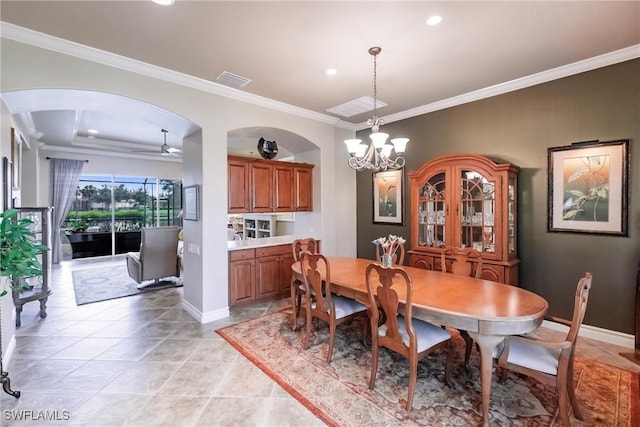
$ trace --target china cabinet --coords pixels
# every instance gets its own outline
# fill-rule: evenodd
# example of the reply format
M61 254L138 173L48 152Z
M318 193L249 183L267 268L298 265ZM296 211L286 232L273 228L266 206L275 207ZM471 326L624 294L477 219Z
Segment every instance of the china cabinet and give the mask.
M509 164L498 164L482 155L450 155L431 160L409 175L411 196L411 249L409 253L409 265L441 270L440 253L445 246L476 249L483 254L482 278L518 286L517 219L517 178L519 167Z
M20 291L13 291L13 299L16 310L16 327L21 327L21 314L24 304L33 301L39 301L40 307L39 316L44 319L47 316L46 311L46 304L48 297L51 293L49 286L49 277L51 269L51 262L50 251L44 251L38 254L38 259L42 265L42 273L37 276L22 278L21 281L27 286ZM17 208L19 218L29 218L32 222L30 229L38 242L51 248L51 230L52 212L53 208L49 207L27 207L23 208Z

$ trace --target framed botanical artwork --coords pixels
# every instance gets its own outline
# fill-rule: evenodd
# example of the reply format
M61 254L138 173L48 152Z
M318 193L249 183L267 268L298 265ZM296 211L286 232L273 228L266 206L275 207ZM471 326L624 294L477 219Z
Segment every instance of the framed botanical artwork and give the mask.
M373 174L373 223L403 224L403 169L378 172Z
M548 148L548 230L554 232L571 232L620 236L628 236L628 217L629 139L605 142L595 141L579 142L567 146Z
M185 186L183 192L184 190L183 199L183 220L192 220L197 221L199 217L199 185L192 185L190 186Z

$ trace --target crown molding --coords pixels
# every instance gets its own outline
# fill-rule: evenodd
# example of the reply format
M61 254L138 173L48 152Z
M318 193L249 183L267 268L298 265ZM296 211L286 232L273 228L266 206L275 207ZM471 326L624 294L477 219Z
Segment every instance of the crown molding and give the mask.
M278 101L232 88L213 82L119 55L39 32L2 21L0 21L0 36L4 38L102 64L116 68L150 77L232 99L309 119L352 130L352 125L345 127L345 123L339 119Z
M221 96L321 122L352 131L356 131L368 128L366 122L355 124L349 123L337 118L221 85L213 82L87 46L5 22L0 20L0 36L8 39L106 65ZM382 117L386 124L510 92L528 87L640 57L640 44L622 49L495 85Z
M436 111L456 106L510 92L596 69L615 64L640 57L640 44L622 49L555 68L520 78L449 98L394 114L382 117L385 123L389 123L406 119ZM366 122L362 122L356 125L358 131L369 127Z

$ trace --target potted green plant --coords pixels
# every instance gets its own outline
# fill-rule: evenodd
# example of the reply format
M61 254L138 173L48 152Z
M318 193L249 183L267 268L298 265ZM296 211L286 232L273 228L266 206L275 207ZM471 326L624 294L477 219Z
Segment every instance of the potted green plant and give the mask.
M12 291L18 292L26 287L21 278L36 276L42 273L42 265L38 259L38 254L49 249L46 245L39 243L36 239L30 227L33 222L27 218L18 218L18 210L10 209L0 213L0 277L4 278L0 294L0 298L8 293L6 287L7 283ZM0 381L5 392L17 398L20 396L20 392L11 390L9 375L2 367L2 337L1 314L0 310Z
M19 291L26 287L21 280L21 278L36 276L42 274L42 266L37 256L40 253L49 249L47 246L42 244L37 241L30 227L33 222L28 218L17 218L18 211L14 209L10 209L0 213L0 276L8 278L8 284L12 290ZM7 294L6 284L0 292L0 296Z

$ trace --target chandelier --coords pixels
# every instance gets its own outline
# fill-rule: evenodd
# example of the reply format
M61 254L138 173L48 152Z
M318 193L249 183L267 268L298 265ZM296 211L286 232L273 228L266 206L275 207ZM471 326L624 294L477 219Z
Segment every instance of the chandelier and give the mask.
M349 139L344 141L347 146L350 157L348 162L349 166L357 171L371 170L375 172L399 169L403 167L405 163L403 156L406 145L410 140L407 138L395 138L390 140L391 144L386 143L389 136L388 134L380 131L380 127L384 124L383 120L377 117L377 85L376 81L377 77L377 56L381 51L381 47L371 47L368 52L374 59L373 63L374 67L373 82L374 95L373 112L373 117L367 121L367 125L371 128L371 142L368 146L359 139ZM395 159L390 158L392 150L395 150L396 155Z

